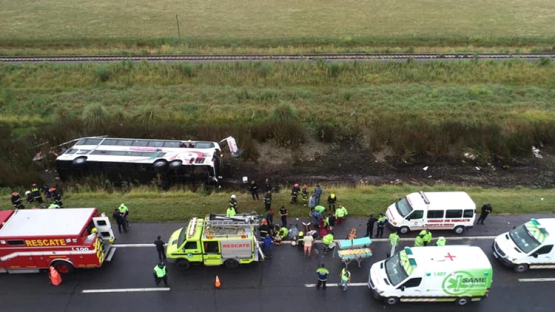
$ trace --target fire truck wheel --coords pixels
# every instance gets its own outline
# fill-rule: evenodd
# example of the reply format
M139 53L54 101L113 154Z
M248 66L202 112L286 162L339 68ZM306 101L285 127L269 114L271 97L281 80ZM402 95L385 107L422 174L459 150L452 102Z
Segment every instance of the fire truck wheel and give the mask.
M176 262L176 268L179 270L185 270L189 269L190 265L190 262L188 260L184 259L181 259Z
M226 267L227 268L234 269L238 267L239 266L239 262L233 259L229 259L225 261L224 264Z
M69 274L74 272L75 271L75 267L72 264L65 261L56 261L52 263L52 266L61 274Z

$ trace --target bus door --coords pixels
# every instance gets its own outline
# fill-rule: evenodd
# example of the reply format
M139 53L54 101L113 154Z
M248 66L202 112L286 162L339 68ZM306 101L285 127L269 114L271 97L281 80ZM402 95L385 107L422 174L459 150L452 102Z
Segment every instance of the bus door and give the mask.
M220 246L220 242L218 241L205 241L203 242L204 254L204 264L208 266L212 266L221 265L222 263L222 258Z

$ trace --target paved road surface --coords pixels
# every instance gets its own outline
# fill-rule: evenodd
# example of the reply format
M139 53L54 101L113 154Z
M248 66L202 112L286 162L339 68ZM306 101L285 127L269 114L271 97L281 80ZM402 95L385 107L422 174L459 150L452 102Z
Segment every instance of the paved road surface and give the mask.
M13 274L0 276L0 305L2 311L149 311L355 311L381 310L394 311L451 311L455 308L468 311L552 311L555 304L555 298L552 293L555 282L519 282L524 278L544 278L555 277L555 270L541 270L518 274L499 265L491 255L491 238L457 240L448 238L448 244L470 244L480 246L490 257L494 270L494 282L489 298L468 307L458 308L451 303L403 303L394 307L385 307L381 302L374 299L365 284L371 264L384 258L388 248L387 242L377 240L373 244L374 257L364 261L359 269L355 263L349 266L353 274L352 282L359 285L351 287L345 293L336 287L329 287L326 291L304 286L315 282L315 270L321 262L325 262L331 271L330 285L339 280L340 262L330 254L322 258L320 253L304 258L300 249L287 245L275 247L272 259L231 270L220 267L194 267L186 272L177 272L169 265L170 290L153 292L83 293L83 291L110 289L147 288L155 287L152 276L152 269L158 260L154 247L120 247L112 262L99 269L79 272L65 279L60 287L50 286L46 274ZM158 234L165 238L180 225L173 223L159 224L133 224L130 232L118 240L118 244L151 243ZM466 235L479 236L493 236L527 220L531 216L511 216L507 217L491 217L487 226L475 228ZM351 220L337 229L338 235L343 235L353 226L363 229L365 220ZM223 286L217 290L213 288L214 277L217 273ZM451 234L434 232L434 237ZM412 245L412 241L403 241L401 245ZM321 251L320 243L317 250Z

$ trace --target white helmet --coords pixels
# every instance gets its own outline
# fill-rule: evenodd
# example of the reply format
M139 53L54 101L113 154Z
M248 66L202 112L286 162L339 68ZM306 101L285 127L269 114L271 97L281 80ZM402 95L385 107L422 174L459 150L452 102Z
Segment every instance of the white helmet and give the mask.
M25 194L26 195L28 195L32 193L30 191L26 191Z
M234 193L232 196L231 194L231 199L235 199L236 197L236 196Z

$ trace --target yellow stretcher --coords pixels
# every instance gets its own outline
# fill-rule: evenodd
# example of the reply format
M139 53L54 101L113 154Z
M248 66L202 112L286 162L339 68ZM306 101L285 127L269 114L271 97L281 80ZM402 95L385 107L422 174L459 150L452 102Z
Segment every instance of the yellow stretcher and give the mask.
M372 256L372 252L370 248L371 242L369 237L358 238L358 239L338 241L336 250L339 257L343 263L347 266L350 262L355 261L357 262L359 267L361 267L361 263L363 260Z

